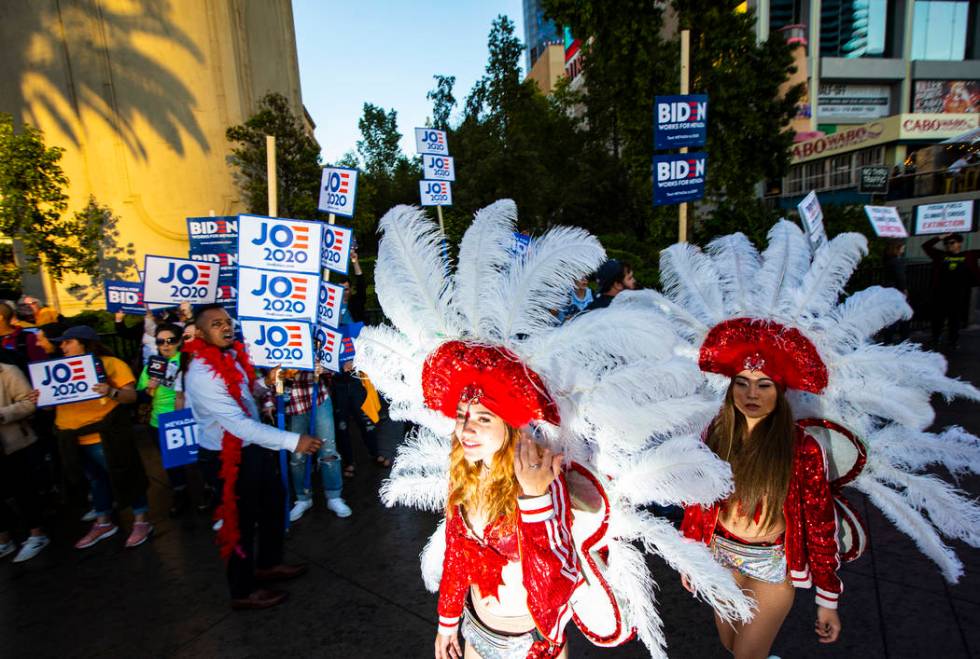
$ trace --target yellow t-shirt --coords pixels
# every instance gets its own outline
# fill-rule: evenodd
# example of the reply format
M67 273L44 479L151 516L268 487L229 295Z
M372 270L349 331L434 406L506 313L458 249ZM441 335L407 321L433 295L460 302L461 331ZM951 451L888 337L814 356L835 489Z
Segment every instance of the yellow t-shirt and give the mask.
M58 321L58 311L52 307L41 307L35 315L35 325L40 326Z
M107 397L56 406L55 424L58 429L69 430L80 428L99 421L106 417L119 403L114 399ZM107 383L114 388L118 389L135 382L132 371L123 361L113 357L103 357L102 361L105 369ZM79 445L88 445L100 443L100 437L98 433L94 433L77 438Z

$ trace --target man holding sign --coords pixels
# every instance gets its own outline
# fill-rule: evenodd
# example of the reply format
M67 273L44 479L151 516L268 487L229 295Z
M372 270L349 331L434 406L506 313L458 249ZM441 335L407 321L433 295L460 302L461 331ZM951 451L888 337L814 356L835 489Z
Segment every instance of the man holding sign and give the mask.
M267 388L259 381L244 345L235 339L232 319L221 305L207 305L199 311L195 320L196 338L183 347L192 358L185 377L185 399L199 426L199 450L221 451L222 501L216 514L224 521L217 535L221 553L226 562L233 609L269 608L285 601L287 592L258 587L263 583L294 578L306 573L306 565L286 565L282 564L285 527L285 495L280 472L278 451L282 449L304 454L315 454L323 442L310 435L288 432L261 423L255 395L263 396ZM258 526L258 552L254 551Z

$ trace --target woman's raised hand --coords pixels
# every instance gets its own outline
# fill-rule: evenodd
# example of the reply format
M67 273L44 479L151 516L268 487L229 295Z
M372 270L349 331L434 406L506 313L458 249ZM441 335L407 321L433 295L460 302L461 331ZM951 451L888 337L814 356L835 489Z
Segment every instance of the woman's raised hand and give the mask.
M553 481L557 478L561 471L562 453L553 453L548 449L537 445L526 433L522 431L514 452L515 460L515 475L521 487L524 496L539 496L545 494Z

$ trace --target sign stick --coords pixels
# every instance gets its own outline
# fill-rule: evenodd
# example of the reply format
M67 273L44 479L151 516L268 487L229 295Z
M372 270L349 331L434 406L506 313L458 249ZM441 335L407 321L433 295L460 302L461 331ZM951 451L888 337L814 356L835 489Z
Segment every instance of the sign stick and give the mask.
M690 46L690 31L685 29L681 31L681 51L680 74L680 94L685 95L689 93L689 68ZM682 202L679 206L679 215L678 219L679 225L679 243L687 242L687 202ZM682 154L688 152L688 147L683 147L679 150Z
M275 136L270 135L266 135L267 161L268 209L268 215L271 217L277 217L277 195L276 140Z

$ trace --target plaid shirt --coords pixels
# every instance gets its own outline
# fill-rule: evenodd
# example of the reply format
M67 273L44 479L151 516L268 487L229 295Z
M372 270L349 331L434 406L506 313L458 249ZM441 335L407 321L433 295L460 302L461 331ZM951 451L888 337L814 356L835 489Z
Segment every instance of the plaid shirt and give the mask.
M315 376L313 372L301 371L292 381L290 396L286 404L285 411L287 415L306 414L312 412L312 398ZM320 377L317 404L321 404L329 398L329 393L331 377L329 373L323 373Z

